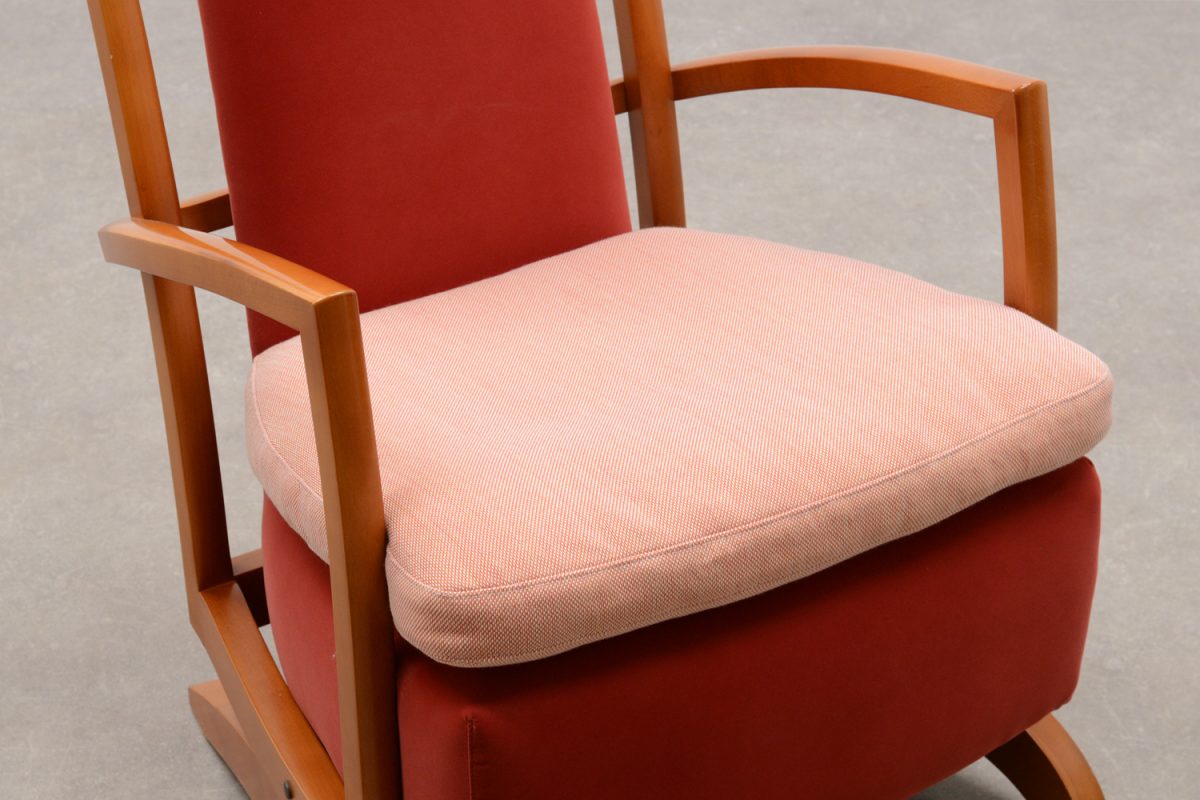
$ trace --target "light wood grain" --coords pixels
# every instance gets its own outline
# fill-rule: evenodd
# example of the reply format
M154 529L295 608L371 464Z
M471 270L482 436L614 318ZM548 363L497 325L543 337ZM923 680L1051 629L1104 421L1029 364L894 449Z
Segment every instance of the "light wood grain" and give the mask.
M784 48L737 53L680 64L672 70L674 96L678 100L744 90L776 88L830 88L873 92L908 98L988 117L994 120L1003 251L1004 301L1053 328L1057 322L1057 253L1053 175L1046 84L1023 75L938 56L884 48L829 46Z
M181 225L186 228L208 232L224 229L233 225L232 210L228 190L220 189L187 199L181 202Z
M190 608L192 625L204 645L248 745L256 758L260 772L269 785L280 788L285 780L290 782L297 798L338 800L346 796L341 779L323 746L294 700L261 635L243 595L235 582L229 582L204 590ZM391 797L381 794L374 797Z
M246 600L256 623L260 627L267 625L270 621L266 598L263 568L263 557L261 548L235 556L232 560L233 577Z
M237 779L251 800L266 800L280 796L277 788L269 785L268 780L261 769L257 757L246 741L235 713L219 681L215 680L190 686L188 690L189 701L193 714L205 736Z
M673 67L674 96L679 100L737 91L773 88L825 88L855 90L899 96L993 118L1018 90L1035 80L1029 77L967 62L923 53L887 48L851 46L806 46L745 51L687 62Z
M382 499L356 294L340 283L267 252L214 235L148 220L129 220L106 226L99 235L106 260L129 266L169 285L201 288L230 299L299 331L308 379L326 513L338 667L346 797L394 797L399 785L393 635L384 570L386 543ZM163 344L168 370L176 361L170 344ZM249 741L255 742L257 730L243 719ZM261 744L287 755L276 741ZM246 680L248 673L235 671L230 680ZM239 707L237 694L231 694L235 710Z
M1064 728L1053 715L1049 715L988 755L988 759L1002 772L1027 800L1103 800L1104 795L1098 782L1083 754Z
M686 222L679 141L664 17L658 0L614 0L624 80L625 102L631 134L640 226L684 226Z

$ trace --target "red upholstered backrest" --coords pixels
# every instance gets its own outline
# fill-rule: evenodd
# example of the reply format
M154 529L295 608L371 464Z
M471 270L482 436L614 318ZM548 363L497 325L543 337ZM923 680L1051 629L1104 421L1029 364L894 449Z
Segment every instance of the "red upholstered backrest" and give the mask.
M237 238L329 275L358 290L363 311L450 288L630 229L630 224L595 0L252 0L200 0ZM255 352L293 334L289 330L251 314L251 342Z

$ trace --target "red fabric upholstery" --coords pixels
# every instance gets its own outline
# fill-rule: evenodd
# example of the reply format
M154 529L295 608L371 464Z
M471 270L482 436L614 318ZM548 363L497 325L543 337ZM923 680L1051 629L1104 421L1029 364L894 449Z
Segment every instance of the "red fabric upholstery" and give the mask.
M268 499L264 497L263 536L264 580L268 606L272 616L271 629L277 656L292 694L326 747L334 763L341 769L342 757L339 709L336 694L336 671L332 601L328 565L314 554L299 536L285 522Z
M402 645L398 681L405 800L605 798L903 798L965 766L1067 701L1077 681L1096 571L1100 493L1094 468L1085 460L1010 488L927 530L881 547L803 580L740 603L657 625L540 661L491 669L458 669L441 665ZM268 597L279 654L289 685L330 752L340 762L327 569L269 507L264 518L264 550Z
M630 225L602 39L594 0L543 0L403 2L372 0L350 3L295 2L291 0L199 0L237 238L303 264L356 288L364 311L440 291L628 230ZM276 323L251 315L251 343L255 352L293 334Z
M1066 701L1076 682L1095 572L1099 493L1093 469L1083 461L1001 493L934 527L759 597L597 643L547 660L496 669L462 670L438 665L403 645L397 679L406 800L598 798L901 797L954 771ZM387 305L478 279L627 230L629 221L595 4L590 0L298 3L285 0L199 0L238 238L327 273L358 290L364 310ZM292 691L336 762L341 762L327 568L268 506L263 519L266 585L279 657ZM255 352L291 334L275 324L251 317L251 342Z

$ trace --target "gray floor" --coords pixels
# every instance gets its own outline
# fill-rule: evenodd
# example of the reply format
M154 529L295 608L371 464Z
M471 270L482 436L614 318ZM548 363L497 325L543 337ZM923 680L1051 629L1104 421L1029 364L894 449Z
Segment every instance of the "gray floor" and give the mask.
M140 289L134 274L100 263L93 230L124 213L122 191L83 1L0 0L0 599L0 798L239 796L239 790L197 733L182 688L211 674L186 622L163 437ZM1200 318L1200 2L1041 1L670 0L667 9L675 59L757 46L850 42L929 50L1044 77L1051 84L1062 266L1062 331L1106 358L1117 378L1116 424L1095 456L1107 489L1102 567L1088 652L1077 697L1062 713L1113 798L1190 798L1200 783L1200 611L1197 479ZM890 98L809 90L688 102L680 111L691 223L844 253L912 273L961 291L996 297L999 289L999 237L989 122ZM197 192L223 184L194 5L190 0L145 0L182 191ZM240 311L207 299L205 306L234 536L247 547L254 542L256 489L242 457L238 413L246 356ZM977 766L921 797L1014 798L988 766Z

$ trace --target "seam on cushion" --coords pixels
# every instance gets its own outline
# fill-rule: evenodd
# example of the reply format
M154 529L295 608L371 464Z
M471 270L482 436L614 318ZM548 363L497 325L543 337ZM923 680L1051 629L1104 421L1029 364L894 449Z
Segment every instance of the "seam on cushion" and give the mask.
M487 668L527 662L560 654L588 644L625 634L669 620L688 616L751 598L812 575L860 555L860 553L843 557L803 574L771 582L765 586L739 590L717 598L713 598L666 610L647 619L631 624L627 623L607 630L603 635L590 634L536 650L514 652L498 655L493 654L483 658L456 660L445 660L429 656L442 663L461 668ZM953 516L949 514L915 531L910 532L904 536L915 535ZM1036 476L1031 476L1021 480L1033 480L1055 470L1051 469ZM1082 456L1055 469L1061 469L1087 457ZM888 540L873 543L870 549L890 543ZM997 491L1001 491L1023 481L1018 481Z
M390 550L385 555L412 583L439 596L466 597L500 593L536 585L556 582L602 570L650 559L670 552L689 549L724 537L747 531L818 508L834 501L860 493L875 486L934 464L995 435L1019 424L1040 413L1083 397L1111 381L1111 372L1106 367L1098 379L1072 394L1037 406L1016 417L985 431L958 445L930 456L920 461L802 506L790 508L772 515L684 542L554 575L528 579L520 582L467 590L452 590L438 589L415 578L395 557Z
M472 716L468 715L465 717L466 729L467 759L467 778L468 800L473 800L474 796L474 744L475 722Z
M305 490L324 506L323 497L308 484L303 477L299 475L286 458L282 456L272 440L263 421L258 401L258 395L256 382L257 370L257 358L252 360L250 380L250 390L255 419L262 434L262 440L266 442L269 450L275 457ZM311 397L309 402L311 414Z
M489 656L483 659L471 659L441 662L451 666L469 668L484 668L508 665L536 660L559 654L578 647L621 635L666 621L727 605L763 594L832 566L856 556L848 556L804 575L789 577L777 582L772 582L764 587L744 589L717 598L696 602L680 608L673 608L632 624L627 623L611 629L602 634L590 634L536 650Z
M535 650L488 656L482 659L471 659L443 662L453 666L467 668L484 668L522 663L549 657L592 643L615 637L670 620L688 616L758 596L798 580L808 577L859 555L859 554L844 557L804 574L773 581L766 585L737 591L718 597L692 603L680 608L665 609L660 613L634 623L625 623L612 628L606 628L604 633L587 635L564 642ZM878 542L871 547L882 546L888 542ZM914 531L907 535L915 535L919 531Z
M844 557L805 574L793 576L761 586L741 590L719 597L696 602L680 608L665 609L660 613L634 623L625 623L612 628L606 628L604 633L590 634L557 644L531 651L522 651L498 655L490 655L485 658L454 661L433 659L451 666L466 668L485 668L522 663L549 657L592 643L619 636L666 621L713 609L758 596L793 582L810 576L856 556L857 554ZM879 542L871 547L881 546L887 542Z

